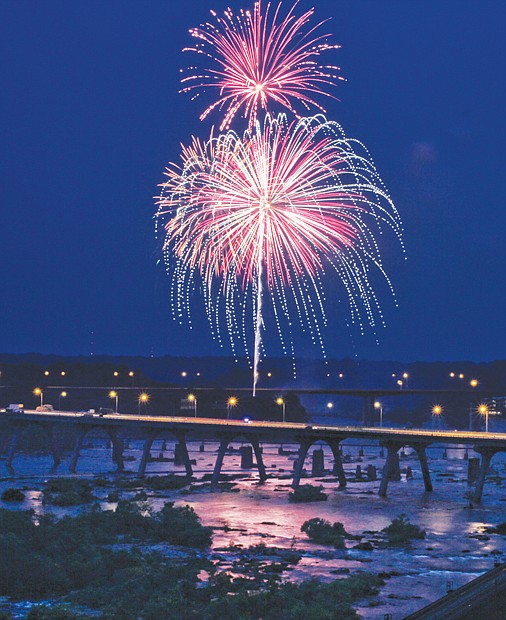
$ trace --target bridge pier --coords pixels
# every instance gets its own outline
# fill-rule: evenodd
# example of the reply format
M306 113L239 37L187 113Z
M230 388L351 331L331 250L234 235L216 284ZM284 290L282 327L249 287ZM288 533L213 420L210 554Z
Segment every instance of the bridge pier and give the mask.
M294 473L292 484L292 488L298 488L302 474L305 459L307 455L309 449L313 442L313 440L307 439L301 439L300 442L299 452L295 468Z
M56 435L54 431L54 426L50 426L46 428L47 435L50 441L51 449L53 460L53 467L50 469L53 474L57 469L61 461Z
M218 484L221 471L225 454L229 444L231 440L231 436L225 435L227 436L222 436L215 465L211 479L211 483L214 487Z
M383 469L379 492L379 496L386 497L387 493L387 488L389 480L400 480L400 475L399 458L398 451L403 445L395 442L384 442L384 445L387 449L387 458Z
M328 443L331 449L334 458L334 462L333 473L337 476L339 483L339 488L345 488L347 484L346 477L342 461L340 447L340 441L333 441Z
M177 433L176 436L178 443L182 460L185 467L187 477L190 478L193 476L193 471L191 463L189 456L186 442L185 433Z
M430 472L428 466L426 452L426 444L422 445L418 444L416 445L412 445L417 454L421 467L425 489L428 492L432 492L433 488L430 476Z
M88 430L87 428L80 426L82 427L78 427L77 432L74 448L70 464L69 469L71 473L76 473L77 462L79 457L85 435L87 434Z
M260 482L264 482L267 478L266 470L263 461L262 453L259 442L254 438L250 440L253 449L255 454L256 462L259 473Z
M145 440L138 471L137 477L144 478L147 464L149 458L152 445L158 433L154 432L149 432Z
M15 455L16 450L20 432L20 427L17 425L14 427L12 436L10 442L8 454L6 462L6 465L12 472L13 470L12 462Z
M496 454L497 450L490 448L480 448L476 447L473 449L481 455L481 464L476 483L474 492L472 498L475 503L481 503L482 495L487 472L492 458Z
M124 462L123 455L124 445L123 440L119 437L116 429L111 428L106 430L111 440L112 446L112 459L116 466L118 472L124 472Z

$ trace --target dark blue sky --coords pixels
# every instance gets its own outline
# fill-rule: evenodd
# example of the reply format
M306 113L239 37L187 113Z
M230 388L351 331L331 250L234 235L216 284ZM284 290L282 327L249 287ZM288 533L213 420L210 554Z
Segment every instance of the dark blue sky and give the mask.
M160 254L153 233L154 196L166 162L179 159L179 142L187 142L192 133L207 134L211 123L199 123L200 104L178 93L179 68L191 60L180 51L189 41L188 28L207 20L209 8L246 7L252 2L192 0L181 1L47 0L40 2L4 0L0 4L0 227L1 259L0 351L89 354L92 331L94 353L197 355L219 353L206 325L190 333L171 322L164 269L155 263ZM333 17L328 28L343 47L335 56L347 81L336 91L341 101L328 104L328 117L340 122L348 134L365 142L404 220L407 262L393 241L383 250L400 306L395 308L386 295L384 307L388 327L380 332L380 344L343 330L325 335L330 355L404 360L497 359L505 356L505 137L506 13L502 2L457 0L316 0L303 3L303 9L315 5L318 18Z

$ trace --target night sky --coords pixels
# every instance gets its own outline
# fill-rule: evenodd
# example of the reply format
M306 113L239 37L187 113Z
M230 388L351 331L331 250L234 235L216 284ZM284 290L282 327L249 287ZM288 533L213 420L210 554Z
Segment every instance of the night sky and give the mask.
M252 0L117 1L89 0L1 1L0 6L0 222L1 262L0 351L72 354L196 355L230 353L213 343L206 323L191 332L171 322L167 280L154 234L154 197L166 163L179 159L179 145L195 133L204 137L217 117L203 123L197 120L203 104L179 92L179 69L193 60L180 50L191 41L187 30L208 19L208 9L251 7ZM334 91L340 100L327 103L327 117L340 122L348 135L364 141L404 221L407 262L392 237L382 251L399 300L397 309L383 290L387 327L379 332L379 344L344 328L325 335L330 356L410 361L464 359L483 361L504 358L506 341L504 268L506 235L505 176L506 10L502 1L434 0L302 0L302 9L316 5L318 18L333 17L327 28L342 47L333 57L347 80Z

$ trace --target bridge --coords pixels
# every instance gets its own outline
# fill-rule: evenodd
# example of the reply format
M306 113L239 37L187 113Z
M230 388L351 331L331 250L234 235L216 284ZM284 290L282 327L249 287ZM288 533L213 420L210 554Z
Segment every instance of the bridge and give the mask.
M293 443L299 446L293 473L293 488L299 487L308 451L313 444L323 442L330 447L334 460L333 470L341 489L347 486L340 445L346 439L375 440L386 449L387 453L379 488L379 496L386 496L389 480L399 480L399 451L406 446L413 448L420 462L425 490L431 492L433 488L426 453L427 447L434 443L463 444L470 447L482 457L472 498L478 504L481 500L487 471L494 454L506 450L506 433L433 430L399 429L380 427L353 427L265 421L244 421L190 417L176 417L122 414L99 415L80 412L40 412L25 409L24 413L7 413L0 416L0 429L12 432L6 463L12 471L20 432L29 425L36 424L47 434L51 441L53 460L55 471L61 461L55 438L58 430L63 425L73 425L76 430L76 439L70 463L70 471L75 473L84 438L92 430L100 428L110 437L112 446L112 458L119 472L124 470L124 442L120 434L133 429L145 439L138 471L139 478L144 476L154 440L161 436L172 436L176 441L176 452L189 478L194 474L188 452L187 441L218 440L219 446L211 480L216 485L219 481L225 455L231 442L239 440L249 443L253 448L260 480L265 482L267 475L262 456L261 442L278 443Z

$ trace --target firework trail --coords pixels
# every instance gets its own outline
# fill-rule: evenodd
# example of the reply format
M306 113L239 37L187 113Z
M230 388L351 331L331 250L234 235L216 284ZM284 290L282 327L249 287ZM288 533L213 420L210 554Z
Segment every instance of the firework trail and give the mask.
M182 79L182 92L190 92L198 96L202 91L211 90L218 91L218 99L204 110L200 118L204 119L216 108L225 112L219 129L228 129L236 116L241 112L251 127L258 117L259 108L272 111L272 105L277 104L298 116L296 109L301 104L305 111L315 107L322 112L326 112L315 99L322 95L330 97L325 89L343 78L337 75L339 67L320 64L320 55L324 52L341 47L327 43L328 35L319 34L324 21L311 25L314 9L309 10L298 18L294 12L298 2L294 3L284 18L280 13L281 3L272 11L270 2L262 7L262 1L257 1L252 12L242 10L235 16L229 8L221 18L212 10L215 21L190 30L190 34L197 40L196 46L184 49L205 57L208 67L201 70L196 67L189 67L190 74Z
M165 237L164 251L171 282L172 307L176 317L190 316L190 306L196 291L203 290L206 312L214 334L221 342L227 332L235 356L241 348L251 360L250 343L253 339L253 367L255 384L262 345L261 332L272 327L264 322L263 307L268 303L283 351L294 358L293 330L296 325L309 332L313 341L324 351L322 328L326 325L325 300L335 288L328 286L333 277L340 282L349 302L351 321L359 324L361 331L365 322L374 327L383 321L380 307L369 279L370 270L379 271L392 288L382 265L376 235L389 227L400 239L401 227L399 216L365 148L360 142L346 138L340 126L320 115L289 123L284 114L275 117L267 115L263 124L257 121L241 136L231 131L211 138L204 143L194 137L190 146L183 149L181 167L168 167L158 202L157 221Z

